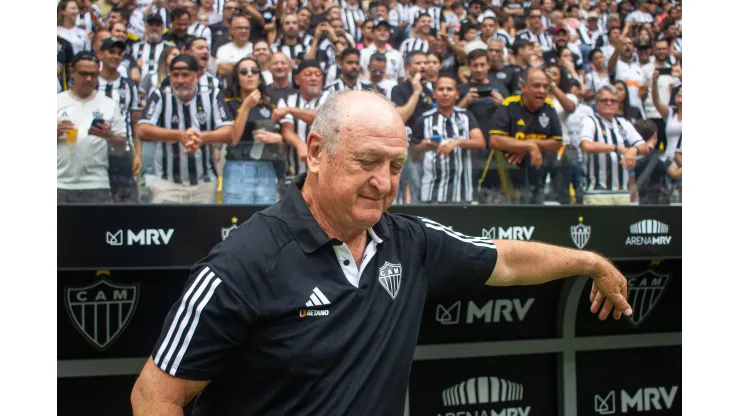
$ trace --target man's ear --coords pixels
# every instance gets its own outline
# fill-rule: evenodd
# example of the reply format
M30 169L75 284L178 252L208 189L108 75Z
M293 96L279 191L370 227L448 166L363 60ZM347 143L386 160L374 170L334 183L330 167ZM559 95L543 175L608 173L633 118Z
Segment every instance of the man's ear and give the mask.
M319 172L320 157L324 152L323 146L322 137L315 132L311 131L308 136L306 141L307 147L307 158L306 162L308 171L315 174Z

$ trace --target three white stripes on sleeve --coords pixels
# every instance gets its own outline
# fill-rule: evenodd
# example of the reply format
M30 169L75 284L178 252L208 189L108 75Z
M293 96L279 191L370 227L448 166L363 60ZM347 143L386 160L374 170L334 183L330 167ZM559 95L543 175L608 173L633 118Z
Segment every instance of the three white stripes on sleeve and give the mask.
M187 350L200 318L201 313L211 298L216 289L222 282L208 266L204 267L186 293L171 324L165 339L154 357L154 363L170 375L175 376L179 366Z

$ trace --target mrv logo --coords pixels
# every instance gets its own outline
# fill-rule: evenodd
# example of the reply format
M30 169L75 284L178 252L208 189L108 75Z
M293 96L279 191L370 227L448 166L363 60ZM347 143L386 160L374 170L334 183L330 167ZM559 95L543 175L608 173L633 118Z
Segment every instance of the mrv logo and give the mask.
M594 411L600 415L624 414L660 410L667 410L672 408L678 390L678 386L673 386L668 389L664 387L649 387L641 388L636 391L632 392L623 389L620 393L618 407L616 401L616 392L613 390L603 397L597 394L594 397Z
M535 226L523 226L501 227L495 227L495 226L488 229L482 229L482 237L486 238L495 239L527 240L530 240L535 229Z
M137 231L131 230L126 230L126 238L124 241L124 230L120 230L106 233L106 243L112 246L133 245L149 246L150 245L167 245L169 242L174 232L174 229L169 229L165 230L161 229L145 229Z
M468 301L465 315L465 323L470 324L481 320L486 323L497 323L503 321L508 322L523 321L535 300L533 297L526 299L504 299L490 300L481 306L472 301ZM462 301L458 301L448 307L438 304L436 311L436 319L440 324L447 325L459 324L462 306Z
M523 386L518 383L492 376L488 377L482 377L470 378L454 385L442 391L442 401L444 407L454 409L445 409L444 413L438 413L438 416L528 416L532 406L522 406L519 402L523 401Z
M653 219L645 219L631 225L630 230L631 235L626 238L625 245L650 246L656 246L669 245L671 241L672 237L669 233L669 229L668 225Z

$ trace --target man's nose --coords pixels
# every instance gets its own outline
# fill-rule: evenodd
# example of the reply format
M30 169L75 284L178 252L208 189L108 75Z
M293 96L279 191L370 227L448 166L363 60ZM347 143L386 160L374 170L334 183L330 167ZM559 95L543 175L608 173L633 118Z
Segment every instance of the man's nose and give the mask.
M390 166L383 166L377 170L375 175L371 178L370 183L373 187L377 189L380 195L381 196L385 196L390 192L391 186L391 177Z

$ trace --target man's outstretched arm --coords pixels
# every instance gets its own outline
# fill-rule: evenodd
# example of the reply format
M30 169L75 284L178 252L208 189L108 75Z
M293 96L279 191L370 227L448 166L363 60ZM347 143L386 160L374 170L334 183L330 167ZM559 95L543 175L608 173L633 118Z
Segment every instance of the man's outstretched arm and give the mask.
M586 275L594 279L591 296L591 310L594 314L601 308L599 318L604 321L614 308L614 318L619 319L623 313L628 316L633 313L627 301L627 279L607 259L595 253L540 243L511 240L494 240L498 254L495 267L486 284L492 286L530 285L544 283L569 276Z
M182 416L184 407L201 391L206 387L208 381L201 381L187 380L169 375L156 366L150 356L131 393L131 402L134 416Z

